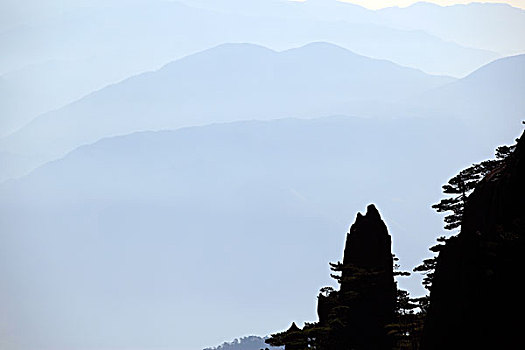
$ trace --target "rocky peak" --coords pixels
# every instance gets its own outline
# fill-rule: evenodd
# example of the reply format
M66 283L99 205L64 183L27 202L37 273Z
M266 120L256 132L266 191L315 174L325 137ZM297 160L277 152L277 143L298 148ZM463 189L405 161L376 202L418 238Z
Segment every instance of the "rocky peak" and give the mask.
M366 268L391 269L393 264L391 252L391 238L388 232L387 228L375 206L370 204L365 215L358 213L355 221L347 235L344 253L343 264L353 264L360 267Z
M391 338L385 327L393 321L396 293L396 287L393 276L393 262L391 250L391 239L386 226L375 206L370 204L365 215L358 213L355 221L346 237L346 244L342 263L331 264L332 270L341 274L336 278L341 284L340 290L336 291L330 288L326 294L321 293L318 297L318 310L319 322L305 325L301 331L294 323L287 331L275 334L266 342L275 346L285 345L285 350L302 350L310 346L325 350L355 349L378 350L386 350L391 348Z

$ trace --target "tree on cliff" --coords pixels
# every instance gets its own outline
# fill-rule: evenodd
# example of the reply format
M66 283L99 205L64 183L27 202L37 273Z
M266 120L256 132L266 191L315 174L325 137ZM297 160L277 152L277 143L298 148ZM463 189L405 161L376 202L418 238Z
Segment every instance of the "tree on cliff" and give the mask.
M417 299L411 298L408 291L397 288L394 322L386 326L388 333L393 339L392 350L404 350L417 349L419 344L423 327L424 313L421 309ZM394 261L394 276L410 276L409 272L399 270L400 266L397 262L399 259L393 255ZM419 307L420 311L416 312Z
M455 237L449 239L441 250L437 262L430 295L430 304L427 315L420 349L428 350L441 349L512 349L522 342L523 322L516 322L524 317L525 300L521 289L517 287L524 270L525 232L525 131L514 150L508 149L511 153L481 180L469 196L461 222L461 232Z
M473 190L481 179L490 174L503 165L505 159L516 149L516 144L509 146L504 145L497 148L495 152L496 159L488 160L473 165L461 171L449 180L448 183L442 186L443 193L452 196L441 200L438 204L431 205L438 213L451 212L444 218L446 230L455 230L461 226L462 219L465 206L468 196ZM424 260L422 264L414 268L413 272L420 272L424 274L423 284L425 288L429 290L431 286L435 268L437 255L433 257ZM434 253L438 253L444 245L448 238L442 236L437 239L437 244L428 249Z
M480 180L488 174L500 166L505 158L509 156L515 148L516 144L511 146L501 146L496 149L496 159L484 161L473 165L461 171L449 180L448 183L442 186L444 194L453 196L442 200L438 203L431 206L438 212L452 212L444 218L445 224L445 229L450 230L458 228L461 224L462 217L466 201L468 196L472 191Z

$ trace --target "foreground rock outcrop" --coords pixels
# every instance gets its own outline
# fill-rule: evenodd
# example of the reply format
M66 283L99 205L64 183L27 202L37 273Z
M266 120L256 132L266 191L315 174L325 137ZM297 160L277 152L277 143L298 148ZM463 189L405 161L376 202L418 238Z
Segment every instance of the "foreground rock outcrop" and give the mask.
M310 347L325 350L356 349L390 349L391 341L385 326L393 321L396 296L396 288L393 271L393 259L391 249L391 239L386 226L374 205L369 205L365 215L358 213L355 221L347 235L343 259L342 263L331 264L332 270L340 274L334 276L341 284L340 290L323 289L318 298L318 310L319 322L305 325L301 330L294 323L287 331L273 335L267 342L276 346L285 345L286 350L303 349Z
M340 290L327 296L319 295L318 308L319 324L329 326L332 322L343 320L341 329L335 329L332 335L334 345L328 349L338 349L350 347L361 349L388 349L390 342L386 334L385 326L392 321L394 314L396 288L393 275L393 259L391 249L391 239L386 226L374 205L369 205L365 216L358 213L355 221L347 235L342 266L338 265L335 269L341 271Z
M499 167L484 178L469 197L464 210L461 233L456 237L451 238L441 250L438 258L430 296L430 304L422 342L422 349L512 349L522 342L522 334L525 300L523 285L525 266L525 139L522 135L513 153Z

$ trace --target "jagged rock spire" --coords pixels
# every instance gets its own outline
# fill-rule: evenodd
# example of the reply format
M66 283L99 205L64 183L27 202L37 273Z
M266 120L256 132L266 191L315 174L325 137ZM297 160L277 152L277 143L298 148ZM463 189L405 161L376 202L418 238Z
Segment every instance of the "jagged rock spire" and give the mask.
M355 221L347 234L343 262L333 270L341 272L341 288L337 293L326 298L319 298L319 313L320 323L329 323L334 320L339 320L343 325L341 330L331 337L338 340L326 350L336 350L345 348L364 349L389 349L391 344L385 326L393 321L396 296L396 287L393 274L393 259L391 249L391 239L387 228L375 206L370 204L365 215L358 213ZM341 315L337 310L348 310Z
M309 346L322 350L356 349L361 350L391 350L391 340L385 327L393 321L396 293L396 288L393 276L393 260L391 250L391 239L386 226L375 206L370 204L365 215L359 213L347 236L343 262L331 264L333 271L341 272L340 280L341 288L337 291L331 290L324 296L322 292L318 297L318 310L319 322L315 324L307 324L302 331L294 322L287 331L275 334L265 342L274 346L285 345L285 350L303 350Z
M367 212L364 216L360 213L357 214L356 219L347 236L344 253L343 264L354 264L360 267L367 268L388 269L392 269L393 263L391 249L391 239L387 228L374 204L370 204L367 208Z

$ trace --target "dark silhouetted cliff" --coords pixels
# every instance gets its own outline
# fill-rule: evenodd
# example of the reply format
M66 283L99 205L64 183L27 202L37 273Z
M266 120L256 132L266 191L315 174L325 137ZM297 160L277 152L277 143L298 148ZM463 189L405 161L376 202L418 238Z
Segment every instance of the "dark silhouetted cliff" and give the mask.
M350 346L359 349L380 349L389 348L389 341L386 336L385 325L392 322L394 313L396 288L393 276L393 261L391 249L391 239L386 226L374 205L369 205L365 216L358 213L355 222L351 227L346 240L343 263L338 265L332 265L335 271L341 271L340 281L341 285L340 291L326 297L319 295L318 313L321 325L329 325L335 321L342 321L340 328L335 328L332 335L335 345L332 349L346 348Z
M308 346L326 350L353 349L390 349L391 341L385 326L393 321L396 296L396 288L393 271L393 259L391 251L391 239L386 226L374 205L369 205L365 216L359 213L347 236L343 262L330 265L337 275L333 275L341 285L340 290L323 289L318 298L318 310L319 322L307 325L301 330L293 324L291 328L284 332L272 335L268 343L274 345L285 345L287 349L302 349Z
M522 287L524 269L525 207L525 139L522 135L514 152L497 168L480 181L466 203L460 234L449 240L439 254L430 295L430 305L422 342L422 349L510 349L521 343L525 298Z

